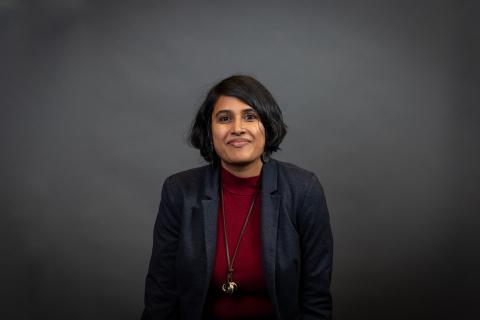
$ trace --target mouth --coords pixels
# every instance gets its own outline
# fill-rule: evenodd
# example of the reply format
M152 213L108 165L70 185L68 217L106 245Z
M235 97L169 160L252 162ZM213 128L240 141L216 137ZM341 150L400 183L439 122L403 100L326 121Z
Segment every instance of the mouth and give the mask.
M248 140L239 139L237 140L233 140L229 142L228 141L228 145L230 145L236 148L240 148L250 143Z

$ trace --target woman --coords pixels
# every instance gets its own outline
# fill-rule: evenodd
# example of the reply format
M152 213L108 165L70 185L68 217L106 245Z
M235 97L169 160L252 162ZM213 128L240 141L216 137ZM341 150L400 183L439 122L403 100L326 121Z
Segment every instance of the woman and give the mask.
M281 111L269 91L255 79L249 76L235 75L221 81L209 91L194 120L189 138L191 143L210 164L172 175L164 182L159 210L154 229L153 249L146 281L144 319L331 319L332 304L330 290L333 245L328 212L322 188L315 174L291 164L271 159L271 154L277 150L286 133Z

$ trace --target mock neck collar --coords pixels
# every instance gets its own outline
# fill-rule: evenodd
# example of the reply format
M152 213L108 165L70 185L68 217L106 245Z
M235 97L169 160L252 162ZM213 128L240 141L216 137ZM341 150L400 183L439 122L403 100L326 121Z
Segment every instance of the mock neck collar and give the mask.
M203 183L204 193L205 200L211 199L212 200L218 200L219 194L220 172L220 164L215 165L209 164L204 166L205 172L205 179ZM278 166L277 162L274 158L270 158L270 160L264 164L262 168L261 181L261 193L264 195L269 195L274 194L278 190L277 186Z
M254 176L245 178L236 176L228 171L224 167L220 165L221 169L221 179L224 189L232 193L242 195L248 195L255 194L259 190L260 184L261 174Z

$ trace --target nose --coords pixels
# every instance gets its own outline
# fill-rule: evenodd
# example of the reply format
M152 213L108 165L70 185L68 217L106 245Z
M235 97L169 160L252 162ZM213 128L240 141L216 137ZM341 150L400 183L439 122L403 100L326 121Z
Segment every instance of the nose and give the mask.
M233 123L232 132L234 134L241 134L245 132L244 128L243 127L243 122L241 117L237 117Z

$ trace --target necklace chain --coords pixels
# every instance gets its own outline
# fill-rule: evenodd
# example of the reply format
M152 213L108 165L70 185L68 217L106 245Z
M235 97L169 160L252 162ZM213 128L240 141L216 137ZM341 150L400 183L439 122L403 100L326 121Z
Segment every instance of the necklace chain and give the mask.
M224 197L223 184L221 187L221 193L222 213L225 244L226 256L228 269L227 276L227 281L222 286L222 290L227 293L232 294L237 288L236 282L233 282L233 272L234 270L233 265L235 261L239 247L240 243L253 210L254 205L258 194L258 190L254 195L253 199L250 205L249 210L246 216L238 239L236 245L232 258L230 258L229 245L228 247L227 229L225 212L224 203Z

